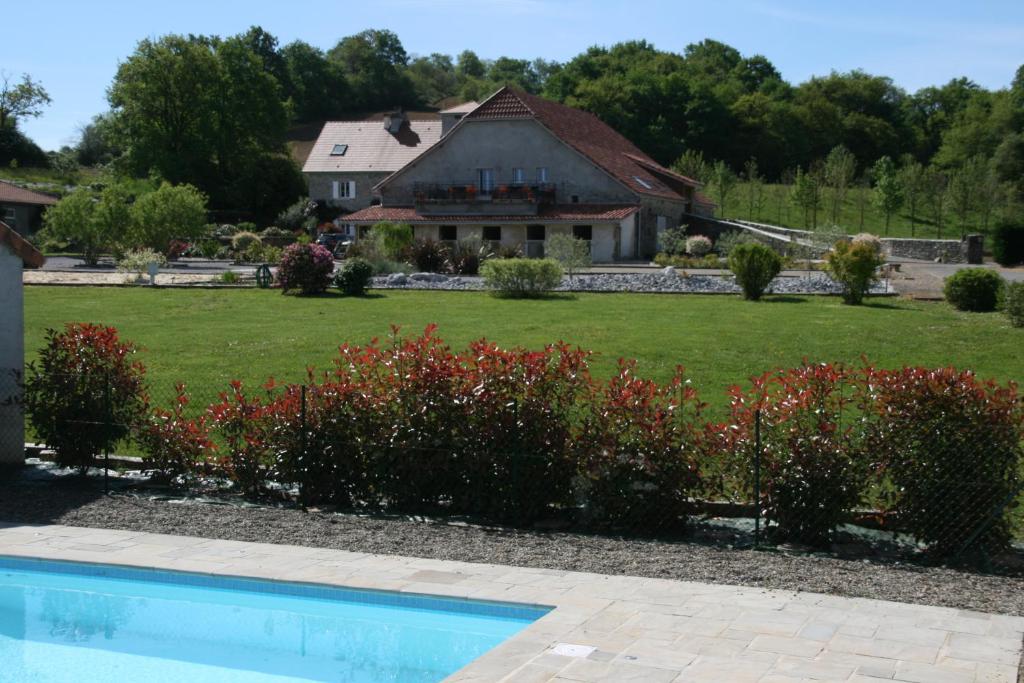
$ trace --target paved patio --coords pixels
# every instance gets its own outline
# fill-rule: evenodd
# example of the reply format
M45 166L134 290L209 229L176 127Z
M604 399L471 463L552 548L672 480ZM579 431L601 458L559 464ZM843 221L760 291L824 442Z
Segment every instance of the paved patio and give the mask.
M547 605L556 608L524 631L450 677L448 681L612 681L677 682L690 681L788 683L797 681L1018 682L1024 618L968 612L952 609L811 594L648 579L354 553L343 551L61 526L0 525L0 555L84 561Z

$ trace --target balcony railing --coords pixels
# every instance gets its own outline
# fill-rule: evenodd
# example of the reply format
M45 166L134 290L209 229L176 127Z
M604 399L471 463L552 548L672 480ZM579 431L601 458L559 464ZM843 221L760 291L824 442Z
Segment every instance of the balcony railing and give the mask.
M554 204L556 197L556 186L552 183L516 184L496 184L488 190L473 183L416 183L413 188L416 204L459 204L480 202L499 203L542 204Z

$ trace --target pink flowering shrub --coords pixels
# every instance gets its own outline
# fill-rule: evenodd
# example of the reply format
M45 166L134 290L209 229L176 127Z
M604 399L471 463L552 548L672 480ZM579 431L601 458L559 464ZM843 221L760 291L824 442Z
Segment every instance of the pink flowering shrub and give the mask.
M284 293L296 289L303 295L323 293L329 286L334 268L333 256L327 248L318 244L304 244L296 243L285 247L276 275L277 281Z

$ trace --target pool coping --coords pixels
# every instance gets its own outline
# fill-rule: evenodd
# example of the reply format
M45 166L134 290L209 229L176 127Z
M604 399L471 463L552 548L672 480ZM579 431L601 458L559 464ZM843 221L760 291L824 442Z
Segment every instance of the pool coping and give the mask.
M384 591L433 600L479 601L503 605L553 608L515 635L446 679L450 682L537 681L752 681L759 683L805 680L869 681L879 680L1017 683L1024 618L936 607L787 591L384 555L326 549L54 525L0 524L0 555L25 560L77 562L143 571L164 570L232 580L272 580L302 586L359 591Z

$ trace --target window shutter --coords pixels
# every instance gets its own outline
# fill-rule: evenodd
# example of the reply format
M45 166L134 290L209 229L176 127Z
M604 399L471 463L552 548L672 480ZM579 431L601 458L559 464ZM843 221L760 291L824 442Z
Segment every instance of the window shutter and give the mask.
M350 198L355 198L356 186L355 181L349 181L348 196Z
M332 181L332 199L339 199L339 181Z

